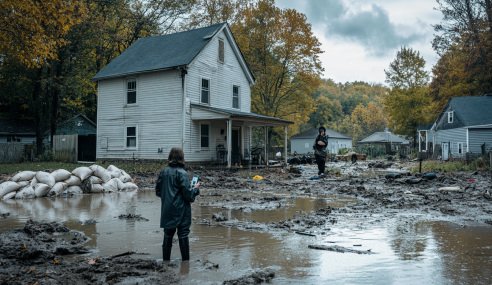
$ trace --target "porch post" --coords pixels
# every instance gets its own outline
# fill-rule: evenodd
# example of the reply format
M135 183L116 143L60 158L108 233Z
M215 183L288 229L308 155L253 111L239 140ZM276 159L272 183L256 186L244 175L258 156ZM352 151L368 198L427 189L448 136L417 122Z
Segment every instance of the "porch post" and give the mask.
M428 132L426 129L425 133L426 131L426 149L425 149L427 153L428 151Z
M265 144L264 148L265 148L264 154L265 160L265 165L268 165L268 152L267 154L268 147L267 149L268 141L268 126L266 126L264 127L265 131Z
M287 165L287 126L284 126L284 161Z
M418 147L420 153L421 151L421 135L420 131L416 131L418 132Z
M249 126L249 163L251 166L252 162L251 154L252 148L252 126Z
M228 168L230 168L232 164L231 157L232 159L232 120L230 119L228 120L227 121L227 146L228 164Z

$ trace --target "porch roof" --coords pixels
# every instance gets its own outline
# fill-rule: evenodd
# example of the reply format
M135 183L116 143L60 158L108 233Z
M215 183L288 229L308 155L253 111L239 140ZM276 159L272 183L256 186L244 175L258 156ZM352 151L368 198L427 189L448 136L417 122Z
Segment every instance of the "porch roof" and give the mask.
M201 104L191 103L191 108L194 109L191 116L192 120L217 120L230 119L247 122L249 125L256 126L286 126L295 123L288 120L272 117L257 114L253 113L243 112L236 110L224 109Z

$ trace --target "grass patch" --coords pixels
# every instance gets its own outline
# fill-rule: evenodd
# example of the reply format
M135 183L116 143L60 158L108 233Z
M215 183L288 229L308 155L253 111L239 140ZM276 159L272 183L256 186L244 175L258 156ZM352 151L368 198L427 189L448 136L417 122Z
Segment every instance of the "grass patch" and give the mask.
M64 169L70 172L72 172L75 168L83 166L89 167L91 164L70 163L60 162L55 162L28 162L18 163L0 164L0 173L12 174L21 171L38 171L49 170ZM151 163L139 163L135 164L131 163L113 163L105 162L107 163L96 162L96 164L100 165L105 168L112 164L119 168L124 170L128 173L139 172L147 172L149 171L154 172L163 170L167 164L161 161L157 162Z
M480 158L479 158L468 164L464 160L446 161L436 161L432 160L428 161L422 161L422 172L432 172L441 171L445 172L462 171L473 171L490 170L490 166L487 165L488 162ZM413 172L419 172L419 166L417 163L416 166L412 167L411 170Z

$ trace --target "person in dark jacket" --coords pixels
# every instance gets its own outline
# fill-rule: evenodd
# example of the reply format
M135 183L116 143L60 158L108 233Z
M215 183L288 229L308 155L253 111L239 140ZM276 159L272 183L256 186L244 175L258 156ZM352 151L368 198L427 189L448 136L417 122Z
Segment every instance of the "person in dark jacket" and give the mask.
M320 177L324 176L325 168L325 163L327 155L326 149L328 144L328 136L324 134L326 133L326 129L323 125L319 129L319 133L315 140L315 143L313 147L315 151L315 157L318 167L318 173L319 177Z
M161 214L160 227L164 229L164 238L162 247L163 253L163 260L170 260L173 237L177 230L182 260L189 260L189 241L188 236L190 232L191 220L191 204L200 193L199 188L201 183L197 183L192 189L188 173L183 169L184 165L184 154L182 149L178 147L173 147L169 154L168 161L168 165L159 175L156 186L156 195L161 198Z

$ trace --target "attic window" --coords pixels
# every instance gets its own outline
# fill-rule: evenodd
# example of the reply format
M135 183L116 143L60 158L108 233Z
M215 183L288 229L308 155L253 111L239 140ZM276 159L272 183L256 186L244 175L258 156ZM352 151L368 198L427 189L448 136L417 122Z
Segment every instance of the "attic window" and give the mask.
M224 43L223 39L220 39L219 37L219 43L218 56L219 62L223 63L224 61Z
M448 113L448 123L453 123L453 117L454 113L455 112L451 111L449 112Z

